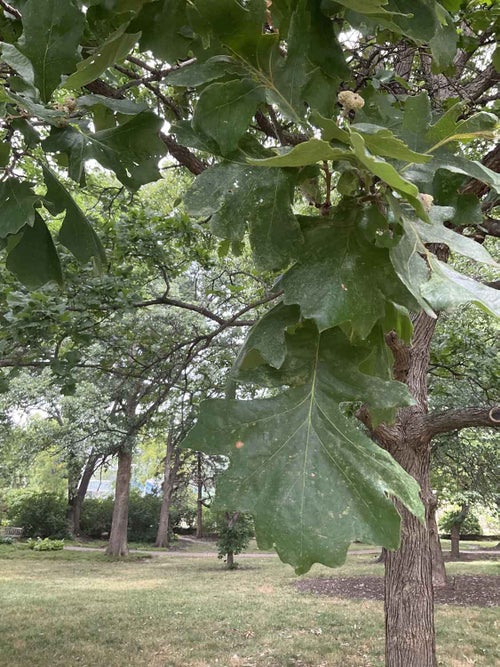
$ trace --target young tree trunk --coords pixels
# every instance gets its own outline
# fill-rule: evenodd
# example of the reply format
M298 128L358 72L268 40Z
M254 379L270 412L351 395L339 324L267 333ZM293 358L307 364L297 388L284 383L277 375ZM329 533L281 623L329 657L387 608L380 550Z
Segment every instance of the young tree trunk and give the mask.
M171 431L168 436L167 440L165 461L164 476L162 487L163 493L158 529L155 542L155 547L161 547L168 548L169 544L169 516L171 501L175 483L180 461L180 453L177 449L174 454L174 450L173 436Z
M230 551L229 551L226 556L226 569L234 569L234 552Z
M460 524L454 523L451 527L451 557L454 559L460 559L460 545L459 547L460 539Z
M437 499L429 488L428 492L430 500L428 510L428 527L431 553L432 567L432 578L434 589L446 587L448 583L443 555L441 546L436 518Z
M406 383L417 404L400 410L394 425L381 425L372 431L377 442L391 453L397 462L420 483L422 500L426 510L426 524L422 524L400 504L396 502L401 518L401 543L399 549L387 553L385 564L385 615L386 637L386 667L436 667L435 638L433 606L432 559L428 525L430 510L435 500L430 490L430 438L425 427L425 416L427 412L427 373L430 344L436 322L422 312L414 320L414 333L411 346L407 346L393 334L388 334L387 341L394 355L394 378Z
M130 486L132 467L132 456L131 449L123 447L118 451L118 466L116 479L115 498L110 536L106 554L112 556L124 556L128 554L127 534L128 524L128 511Z
M201 539L203 536L203 519L202 515L203 505L203 488L202 465L202 455L199 451L197 454L197 507L196 530L196 538Z
M80 523L82 506L92 477L98 467L99 457L95 454L91 453L86 463L81 477L76 492L70 500L69 505L69 517L71 533L75 536L81 535Z
M460 536L462 525L469 511L469 507L468 504L464 503L461 508L460 514L457 518L456 522L453 523L451 527L451 557L455 559L460 559Z
M386 661L387 667L436 667L435 640L433 607L432 560L428 527L422 524L404 508L398 504L398 510L402 518L401 537L401 544L399 549L393 552L388 551L385 564ZM418 480L422 488L426 486L425 482L429 472L429 452L426 456L407 444L399 452L392 452L399 463ZM427 506L427 499L423 496L423 501Z

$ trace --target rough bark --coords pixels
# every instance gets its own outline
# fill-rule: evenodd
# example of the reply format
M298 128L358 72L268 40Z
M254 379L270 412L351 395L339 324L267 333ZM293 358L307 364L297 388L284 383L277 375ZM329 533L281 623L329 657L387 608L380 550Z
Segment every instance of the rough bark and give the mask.
M469 512L469 506L467 503L463 503L461 510L458 516L451 526L451 554L452 558L456 559L460 559L460 538L461 528L463 523Z
M430 491L430 439L424 427L424 418L427 412L427 373L430 344L436 322L423 313L415 318L412 346L407 346L391 334L387 339L395 360L394 372L397 379L406 383L417 404L400 410L395 425L382 425L372 431L374 438L420 483L422 500L426 509L426 525L423 524L398 503L397 507L401 517L401 543L399 549L387 554L385 567L386 667L436 667L435 640L433 609L432 559L428 522L435 499Z
M132 456L131 449L123 447L118 453L118 466L116 479L115 498L110 536L106 554L112 556L124 556L128 554L127 534L128 522L128 510L132 464Z
M500 428L500 406L489 406L487 407L472 407L460 409L449 410L442 413L426 415L424 422L425 427L430 437L470 427L485 427Z
M170 432L167 439L165 460L164 475L162 487L163 493L158 529L155 544L156 547L161 547L168 548L170 540L170 527L169 525L171 501L180 461L180 453L177 449L174 453L174 444L172 432Z
M91 454L86 463L81 477L78 486L76 493L70 500L69 507L69 517L71 533L75 536L81 535L81 530L80 525L82 506L86 496L89 484L94 473L98 467L99 457Z
M197 457L197 507L196 530L196 538L201 539L203 536L203 519L202 515L203 507L203 489L202 466L202 456L200 452L198 452Z
M231 551L229 551L226 556L226 568L229 569L234 569L234 553Z
M460 559L460 544L459 546L460 538L460 528L459 524L455 523L451 526L451 557L454 559Z
M446 587L448 583L447 578L445 565L441 546L436 518L437 501L435 497L429 489L429 498L430 498L428 510L428 522L429 541L431 553L432 569L432 579L434 589Z

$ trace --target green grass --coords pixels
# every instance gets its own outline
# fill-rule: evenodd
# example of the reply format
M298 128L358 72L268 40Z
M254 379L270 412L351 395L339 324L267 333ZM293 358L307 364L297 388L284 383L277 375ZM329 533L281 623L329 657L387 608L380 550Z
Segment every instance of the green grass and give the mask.
M297 579L290 567L270 558L240 560L239 570L225 572L216 558L156 557L144 560L138 556L126 561L110 561L101 552L59 552L35 553L19 545L14 547L0 546L0 666L6 667L82 665L173 667L358 667L383 665L383 603L371 601L349 601L298 593L292 585ZM438 645L441 665L448 667L478 665L486 667L495 665L495 622L498 610L444 606L437 609ZM383 567L372 563L373 557L367 554L350 556L346 565L334 571L316 565L308 576L343 576L382 575ZM450 564L449 573L495 573L495 564L486 561Z
M492 548L498 544L498 540L490 540L472 541L460 540L460 549L467 550L480 550ZM451 540L441 539L441 544L443 551L451 551Z

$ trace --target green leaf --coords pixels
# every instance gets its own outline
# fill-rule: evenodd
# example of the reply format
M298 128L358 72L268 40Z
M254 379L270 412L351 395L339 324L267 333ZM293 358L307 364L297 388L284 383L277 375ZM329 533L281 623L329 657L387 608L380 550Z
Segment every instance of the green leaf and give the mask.
M194 34L189 27L186 12L186 0L162 0L147 3L129 27L129 31L140 31L140 51L152 51L157 58L173 63L186 57L192 46Z
M459 273L433 256L429 256L429 260L432 271L431 279L422 287L422 293L437 311L453 309L466 303L473 303L490 313L498 317L500 316L500 292Z
M14 178L10 178L5 181L0 182L0 237L3 238L11 234L16 234L20 229L26 225L32 226L34 222L35 212L34 207L35 203L39 201L40 197L35 194L31 188L29 183L19 181Z
M194 88L199 86L221 78L236 74L240 69L234 59L228 56L220 55L211 58L204 62L195 62L186 66L182 66L168 73L164 80L167 85Z
M261 267L267 269L276 269L287 265L301 241L300 229L292 211L293 195L293 187L292 176L281 170L224 162L204 171L196 180L186 195L185 202L188 212L195 217L204 217L211 216L211 227L216 236L239 243L243 238L248 228L255 261Z
M10 251L6 261L7 268L14 273L21 282L31 289L35 289L48 282L52 281L62 284L62 276L59 258L49 231L43 219L36 212L33 226L26 225L21 237Z
M84 263L93 258L98 269L101 270L106 259L103 247L89 221L65 188L50 169L44 166L43 170L47 191L45 197L47 209L53 214L58 214L65 210L66 214L59 233L59 241L73 253L78 260Z
M41 3L37 0L27 0L24 4L22 9L23 21L23 33L17 44L18 49L30 60L34 71L34 84L38 88L42 101L48 102L52 93L60 84L62 75L72 72L80 59L78 48L83 31L84 23L84 17L75 0L45 0Z
M445 243L451 250L476 261L492 265L497 266L497 263L491 256L484 246L444 226L444 222L453 219L455 209L448 207L432 206L429 216L431 224L425 223L419 220L412 221L416 228L421 239L426 243Z
M400 279L410 292L423 310L431 317L436 317L434 312L422 295L422 291L423 285L429 280L429 270L427 264L421 255L428 255L426 250L413 224L404 218L404 232L398 244L390 249L390 258L396 272Z
M187 5L187 13L190 25L195 32L202 36L207 46L219 41L224 46L222 50L234 52L254 66L259 57L258 44L262 37L262 29L265 22L265 5L259 0L245 0L245 3L223 0L204 0L204 2L190 3L182 3ZM164 39L163 33L159 39ZM220 43L215 45L220 47Z
M350 137L348 132L340 128L334 119L326 118L316 112L312 112L310 118L311 122L317 127L322 130L321 135L323 140L330 141L337 141L345 144L350 145Z
M380 407L393 403L411 404L411 399L401 384L362 374L358 367L367 355L366 349L358 350L350 345L339 330L332 330L320 335L311 325L302 327L294 337L286 336L290 345L301 352L305 377L304 384L271 399L251 401L211 400L203 402L199 419L182 446L230 457L230 467L219 478L216 500L220 506L248 511L254 515L258 543L261 548L275 547L281 559L293 565L298 573L305 573L315 561L333 567L344 562L349 543L357 539L395 549L399 543L399 517L390 498L395 496L424 522L424 516L416 482L383 450L361 432L340 410L339 402L368 396Z
M432 156L416 152L412 150L401 140L396 137L390 130L375 125L359 123L351 125L351 129L359 133L363 138L366 146L372 154L378 155L408 162L422 163L429 162L432 158Z
M408 304L409 296L391 266L387 249L377 247L367 242L357 225L351 224L358 213L354 205L349 212L346 206L336 214L337 223L329 224L317 218L317 223L305 232L305 243L298 256L298 260L279 281L278 286L284 290L284 304L300 304L303 317L313 319L321 331L349 322L353 331L363 339L367 336L377 321L384 316L387 300L395 300L403 305Z
M116 128L105 130L92 134L85 135L87 143L85 154L86 158L94 158L104 167L113 171L121 182L132 190L136 190L142 185L159 179L158 161L166 153L166 147L159 137L159 133L163 123L155 114L149 111L143 111Z
M0 167L4 167L9 163L10 153L10 144L6 142L2 141L0 144Z
M260 319L250 330L239 355L241 361L238 366L238 370L246 370L262 363L266 363L275 368L280 368L286 356L285 332L289 327L296 324L300 318L300 312L298 307L280 303Z
M359 13L369 15L374 14L378 15L381 13L386 13L390 15L398 12L387 12L384 6L388 4L388 0L336 0L337 3L344 6L349 9Z
M288 42L286 59L283 55L277 43L271 54L269 65L269 77L267 83L268 89L267 93L269 102L278 106L280 110L287 118L300 125L306 111L302 93L308 79L308 70L307 55L309 43L310 16L306 9L304 0L300 0L297 4L291 17L288 35Z
M100 45L92 55L77 65L77 71L64 81L63 87L67 89L77 89L82 87L96 79L111 66L124 60L131 50L139 38L139 33L131 34L124 32L126 24L110 36L104 43Z
M45 151L50 152L67 154L68 159L68 174L75 182L80 183L84 182L86 151L87 143L84 133L71 126L61 129L57 128L53 128L49 136L42 142L42 146Z
M328 142L318 139L313 138L290 149L284 149L283 152L273 157L261 159L249 159L249 164L273 167L297 167L304 166L327 160L338 160L351 158L352 154L350 151L332 148Z
M431 64L433 73L437 73L452 69L453 64L453 60L457 50L458 36L456 26L452 18L438 3L434 3L437 16L439 21L435 35L429 42L432 55L432 60Z
M463 174L476 179L489 185L498 193L500 193L500 175L482 164L478 161L472 160L459 156L453 156L451 155L444 158L436 156L428 166L434 174L437 169L445 169L453 173Z
M34 86L35 80L35 75L32 63L29 58L20 51L12 44L1 43L1 48L3 60L29 84Z
M497 45L496 49L494 53L492 61L496 71L500 74L500 45Z
M58 127L67 123L66 115L61 111L47 107L45 105L34 102L32 98L24 94L16 94L11 91L9 95L12 101L16 102L19 106L27 111L30 116L34 116L45 121L51 125Z
M425 137L431 122L431 108L428 94L424 91L417 95L408 97L405 103L401 129L402 138L411 149L418 152L425 151L428 147Z
M243 79L222 83L213 83L203 90L196 105L192 122L194 129L215 140L219 146L223 155L228 155L237 148L239 140L246 131L249 122L253 116L259 104L264 101L263 89L248 79Z
M364 139L359 133L351 132L351 143L357 158L370 172L377 176L391 187L405 195L409 195L415 199L418 195L418 188L413 184L401 177L394 167L386 161L371 155L367 152Z
M101 105L116 113L126 115L135 115L147 109L147 105L144 103L138 103L128 99L119 99L109 98L102 95L93 94L79 96L76 102L78 108L91 109L97 106Z

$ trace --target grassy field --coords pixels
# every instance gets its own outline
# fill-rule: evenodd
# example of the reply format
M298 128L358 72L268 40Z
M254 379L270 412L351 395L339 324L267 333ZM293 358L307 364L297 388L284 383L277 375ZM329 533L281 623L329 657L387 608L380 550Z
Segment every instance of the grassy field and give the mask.
M116 667L120 666L177 667L328 667L338 665L345 667L383 666L383 626L382 603L370 601L351 601L300 593L292 586L297 579L291 568L269 558L242 560L238 571L225 572L216 558L161 557L141 558L137 555L126 561L109 561L103 554L94 552L59 552L37 553L18 547L0 546L0 667L55 667L71 665ZM446 667L497 666L500 655L495 653L498 609L471 607L439 606L437 610L439 664ZM345 567L334 570L316 566L308 576L356 576L382 574L382 566L371 564L372 556L351 554ZM491 561L449 564L450 574L495 574L499 567Z

